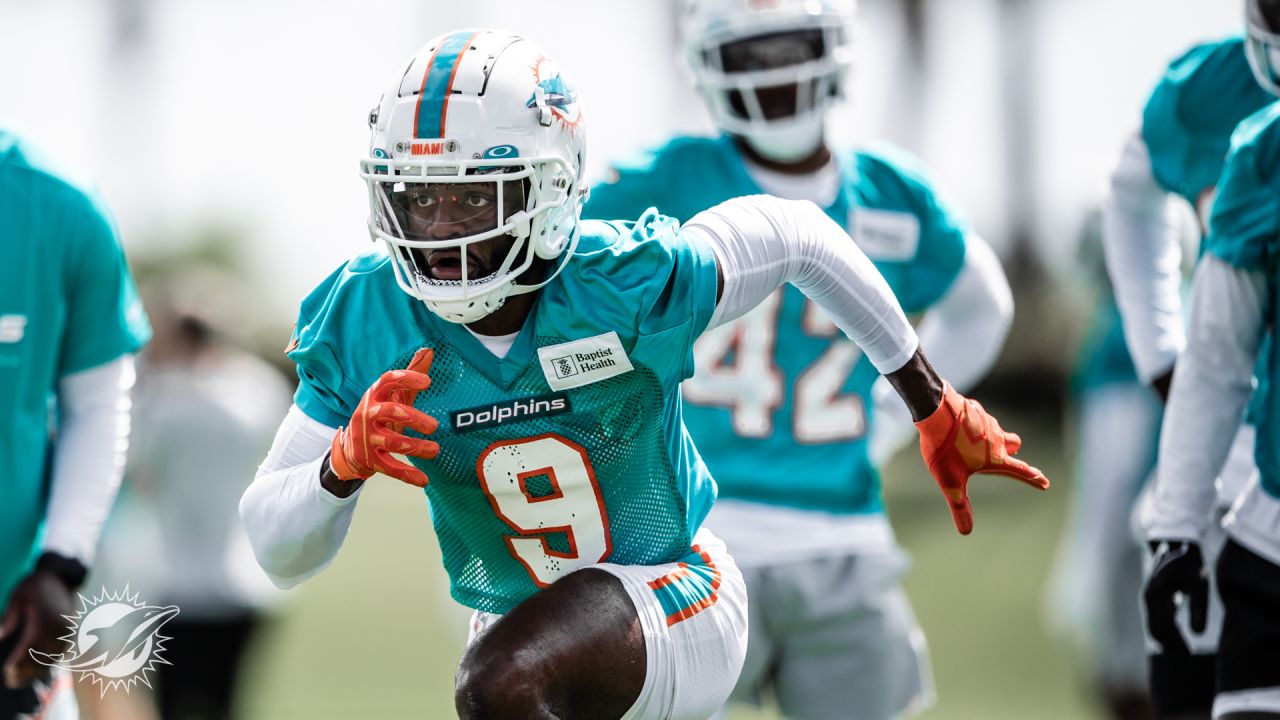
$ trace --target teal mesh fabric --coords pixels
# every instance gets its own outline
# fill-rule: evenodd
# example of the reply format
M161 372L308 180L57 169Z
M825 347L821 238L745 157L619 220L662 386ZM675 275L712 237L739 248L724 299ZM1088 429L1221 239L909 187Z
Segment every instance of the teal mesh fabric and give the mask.
M436 461L413 461L431 477L426 491L454 599L463 604L486 612L503 613L539 589L530 572L512 553L505 539L521 537L521 533L503 521L477 479L477 460L492 444L553 434L582 447L589 459L605 508L612 547L607 561L626 565L649 565L675 561L688 552L692 537L663 435L664 390L652 370L638 365L632 372L566 391L573 410L569 414L509 421L495 428L456 433L440 400L447 398L447 409L470 408L548 393L539 367L533 364L508 388L500 388L466 365L450 346L437 347L430 389L418 395L416 407L437 417L442 424L432 438L448 449ZM525 483L531 497L545 496L552 486L545 473L537 473ZM552 552L569 550L568 532L543 533ZM582 566L593 564L600 558L566 559L560 568L562 575ZM564 338L537 338L538 347L566 342ZM406 367L412 354L404 355L393 367ZM516 478L488 478L492 482L517 482Z

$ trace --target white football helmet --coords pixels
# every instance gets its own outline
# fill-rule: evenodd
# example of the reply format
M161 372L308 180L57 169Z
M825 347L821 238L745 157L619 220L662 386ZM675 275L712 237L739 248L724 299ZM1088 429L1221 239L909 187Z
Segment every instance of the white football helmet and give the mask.
M369 155L360 162L360 173L367 183L370 205L368 227L373 238L387 243L400 289L423 301L437 316L455 323L472 323L500 308L508 296L537 290L558 274L576 246L580 209L588 192L582 178L585 142L581 108L575 90L555 61L526 39L498 30L470 29L446 33L430 41L410 59L369 117L372 133ZM505 235L514 240L509 252L481 278L472 276L481 256L476 245ZM561 259L553 271L532 284L517 282L536 259Z
M822 141L826 110L842 96L852 58L852 37L856 0L684 0L680 25L685 58L697 89L701 92L717 125L724 131L744 138L760 155L782 162L798 161L814 151ZM759 96L761 89L796 86L793 112L770 118Z
M1247 34L1245 42L1245 48L1249 63L1256 79L1263 88L1272 94L1280 96L1280 33L1276 32L1268 18L1275 18L1280 12L1280 3L1273 0L1246 0L1246 14Z

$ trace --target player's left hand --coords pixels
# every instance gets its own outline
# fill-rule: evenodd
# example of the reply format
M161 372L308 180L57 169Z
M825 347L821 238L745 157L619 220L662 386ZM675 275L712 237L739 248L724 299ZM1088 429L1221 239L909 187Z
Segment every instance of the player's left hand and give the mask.
M1209 603L1209 586L1202 554L1198 543L1186 539L1149 542L1152 553L1152 566L1143 593L1148 629L1153 639L1160 644L1163 654L1189 654L1190 650L1175 620L1178 607L1183 601L1189 605L1190 629L1198 634L1206 629Z
M1159 646L1157 651L1149 651L1149 678L1152 697L1159 717L1208 717L1215 695L1216 654L1193 652L1176 619L1179 607L1188 606L1189 631L1196 634L1204 633L1208 625L1210 587L1199 543L1187 539L1151 540L1152 561L1143 596L1148 634Z
M66 649L66 644L60 638L68 633L69 624L64 615L73 615L75 611L75 593L51 570L37 568L19 583L10 596L7 608L0 622L0 641L17 634L17 644L7 658L0 658L3 663L3 682L9 688L25 687L38 679L47 680L52 669L36 662L31 655L31 650L56 656Z
M996 419L985 411L977 401L964 397L954 390L949 383L944 383L944 395L940 406L928 417L914 424L920 434L921 451L927 466L947 499L957 530L966 535L972 531L974 520L966 488L972 474L992 474L1010 477L1042 490L1047 489L1050 483L1040 470L1012 456L1021 447L1021 439L1016 434L1003 431Z

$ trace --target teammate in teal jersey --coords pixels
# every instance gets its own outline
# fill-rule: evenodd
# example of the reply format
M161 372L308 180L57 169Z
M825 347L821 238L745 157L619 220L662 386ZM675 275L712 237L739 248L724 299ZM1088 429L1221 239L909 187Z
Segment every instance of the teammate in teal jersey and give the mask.
M1202 518L1215 499L1213 484L1231 449L1232 433L1253 393L1252 377L1280 295L1275 256L1280 247L1280 106L1272 105L1249 117L1236 131L1210 216L1206 250L1193 278L1187 345L1178 362L1163 426L1157 491L1184 504L1189 518ZM1224 610L1217 662L1217 691L1212 710L1215 718L1238 720L1280 717L1280 529L1280 468L1276 464L1277 356L1272 351L1262 365L1255 456L1259 471L1234 503L1222 524L1228 537L1212 570ZM1168 608L1162 617L1149 621L1151 632L1167 649L1183 640L1174 614L1178 604L1188 605L1192 625L1203 618L1208 588L1200 547L1204 535L1188 523L1185 534L1162 540L1156 560L1163 563L1148 584L1148 604L1155 593ZM1273 87L1280 67L1280 2L1250 2L1250 44L1256 47L1259 79Z
M684 385L685 421L721 492L707 525L726 542L743 572L752 606L748 655L732 699L756 704L770 690L788 718L887 718L924 709L933 701L931 676L923 634L898 580L907 565L884 513L877 467L910 436L910 416L867 359L797 288L787 288L772 295L752 313L708 331L694 348L698 374ZM842 94L850 61L854 3L848 1L749 3L742 0L697 0L683 5L680 28L686 57L721 136L676 137L654 151L617 163L610 181L594 188L586 217L632 217L653 205L683 221L727 199L763 193L815 202L872 259L907 313L926 313L920 325L920 342L961 390L979 381L999 353L1012 317L1012 298L998 258L939 197L914 160L891 148L831 151L824 135L828 110Z
M75 593L93 559L97 539L119 485L128 433L128 399L134 376L132 357L151 335L107 210L95 195L75 183L15 134L0 128L0 238L7 254L0 266L0 459L5 469L0 497L0 648L3 682L0 686L0 718L36 712L43 706L47 717L76 717L75 704L67 674L51 684L50 668L34 661L29 650L59 655L65 648L66 619L76 608Z
M1232 38L1196 46L1170 64L1143 111L1141 132L1131 138L1112 177L1104 236L1110 273L1124 321L1126 338L1141 381L1152 385L1163 398L1167 393L1175 359L1185 343L1180 270L1181 246L1174 198L1181 198L1202 220L1206 217L1226 156L1232 132L1243 119L1275 99L1253 75L1244 39ZM1216 593L1209 592L1214 608L1186 639L1156 638L1157 631L1171 626L1172 599L1161 588L1168 584L1158 576L1150 578L1146 595L1148 626L1155 643L1151 645L1150 681L1156 703L1162 713L1207 712L1214 694L1215 649L1221 615ZM1218 523L1252 472L1253 427L1242 424L1228 463L1220 476L1218 505L1204 512L1165 484L1150 485L1141 503L1142 525L1154 549L1162 548L1189 562L1192 552L1179 543L1160 545L1165 541L1196 537L1212 562L1224 539ZM1157 575L1177 570L1178 564L1159 554L1150 566ZM1108 557L1116 561L1126 553L1113 551ZM1133 443L1145 442L1145 437L1133 437Z
M496 31L466 30L440 35L410 59L373 113L370 155L360 164L370 192L370 234L384 246L346 263L304 300L291 351L302 383L274 445L241 502L241 514L258 560L279 585L295 585L328 565L346 533L363 480L378 471L425 488L453 595L475 611L472 641L458 669L456 703L461 717L707 718L729 695L743 659L747 603L740 573L719 539L701 527L716 489L684 427L678 385L693 372L692 341L705 330L744 314L787 281L797 285L824 308L904 397L920 432L922 451L963 533L973 528L964 486L974 471L1004 474L1044 489L1045 476L1013 457L1021 442L936 376L885 282L870 262L816 206L761 196L730 201L695 217L683 227L651 210L633 222L579 221L585 129L578 95L557 64L528 41Z

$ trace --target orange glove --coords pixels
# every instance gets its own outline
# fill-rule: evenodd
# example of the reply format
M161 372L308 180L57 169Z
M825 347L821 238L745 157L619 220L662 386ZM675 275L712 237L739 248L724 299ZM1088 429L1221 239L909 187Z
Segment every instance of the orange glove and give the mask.
M973 515L967 493L967 484L970 476L976 473L1004 475L1043 490L1049 488L1049 481L1040 470L1012 456L1022 445L1018 435L1003 431L995 418L987 413L977 401L965 398L944 381L944 395L942 403L930 416L915 424L920 434L921 451L927 466L948 501L957 530L966 536L973 530Z
M433 441L407 437L402 433L405 426L424 434L432 434L439 424L433 417L412 407L418 392L425 390L432 384L428 373L433 360L433 350L424 348L417 352L406 369L387 371L367 390L354 412L349 425L340 429L334 438L329 459L330 469L342 480L367 479L378 471L418 487L425 487L429 479L422 471L391 456L394 452L425 459L435 459L440 447Z

